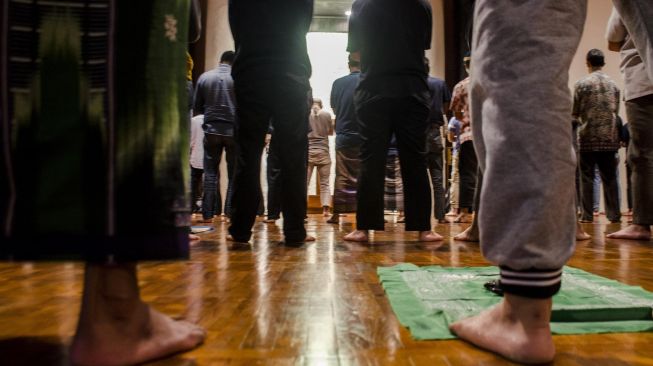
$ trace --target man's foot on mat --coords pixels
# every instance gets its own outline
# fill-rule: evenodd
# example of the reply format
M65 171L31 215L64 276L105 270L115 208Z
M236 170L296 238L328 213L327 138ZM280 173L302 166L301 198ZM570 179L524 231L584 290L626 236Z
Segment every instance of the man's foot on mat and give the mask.
M343 238L345 241L360 242L368 242L369 240L369 232L366 230L356 230L344 236Z
M478 228L474 228L473 225L472 225L462 232L455 236L454 235L454 240L458 241L471 242L479 242L479 235Z
M553 361L555 354L555 350L549 325L552 303L551 299L530 299L509 294L505 294L504 299L496 306L476 316L462 320L451 325L450 330L462 339L479 347L498 354L512 361L527 364L540 364Z
M441 241L445 239L440 235L432 231L421 231L419 234L419 241L422 242L430 242Z
M638 240L651 240L651 232L649 226L632 224L625 228L612 234L608 234L606 238L615 239Z

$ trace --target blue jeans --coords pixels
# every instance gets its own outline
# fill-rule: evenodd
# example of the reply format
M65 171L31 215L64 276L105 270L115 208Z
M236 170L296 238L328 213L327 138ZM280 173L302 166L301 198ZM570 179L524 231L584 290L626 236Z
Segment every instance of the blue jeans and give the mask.
M202 207L202 211L204 219L210 219L214 216L222 214L222 201L219 184L220 178L219 167L223 151L226 151L226 158L229 181L225 206L225 214L231 217L232 180L235 169L236 159L236 144L233 137L219 135L205 134L204 145L204 193Z

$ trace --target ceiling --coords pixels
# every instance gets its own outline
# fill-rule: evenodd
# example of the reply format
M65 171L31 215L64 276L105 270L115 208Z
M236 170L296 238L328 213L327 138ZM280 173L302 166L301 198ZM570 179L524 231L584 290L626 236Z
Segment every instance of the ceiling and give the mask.
M348 24L348 18L345 14L346 11L350 10L353 0L315 0L314 9L314 17L311 28L311 31L316 32L347 32Z
M335 17L346 17L345 11L350 10L353 0L316 0L314 6L314 12L315 16L319 16L324 17L324 16Z

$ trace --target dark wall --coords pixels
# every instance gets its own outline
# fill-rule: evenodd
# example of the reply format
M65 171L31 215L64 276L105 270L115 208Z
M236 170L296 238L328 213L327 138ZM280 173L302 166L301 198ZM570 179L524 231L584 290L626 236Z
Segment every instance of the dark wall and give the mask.
M452 88L461 80L467 77L462 61L465 54L470 51L471 47L474 4L476 0L444 0L445 38L445 78L449 87Z

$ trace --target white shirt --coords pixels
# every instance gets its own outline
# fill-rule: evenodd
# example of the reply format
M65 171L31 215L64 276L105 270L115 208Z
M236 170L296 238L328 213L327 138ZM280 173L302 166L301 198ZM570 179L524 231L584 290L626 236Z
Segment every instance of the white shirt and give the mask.
M634 43L615 8L613 9L606 31L606 37L609 42L618 43L624 43L620 51L621 61L621 71L623 75L625 84L625 100L627 101L653 94L653 82L649 79L645 65L635 47Z
M190 163L191 167L198 169L203 169L204 149L203 142L204 144L204 131L202 127L204 120L204 115L198 115L193 117L191 121L190 153Z

